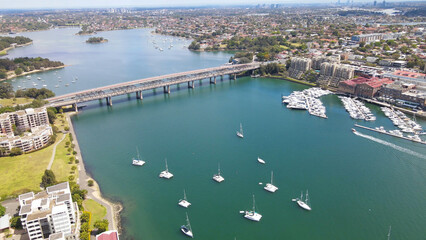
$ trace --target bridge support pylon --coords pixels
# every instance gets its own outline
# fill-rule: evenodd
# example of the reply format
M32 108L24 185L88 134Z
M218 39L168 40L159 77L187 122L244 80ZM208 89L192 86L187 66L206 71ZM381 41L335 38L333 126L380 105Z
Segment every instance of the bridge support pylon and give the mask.
M193 90L194 86L194 81L190 81L189 83L188 81L188 88L192 88Z
M223 80L223 75L220 75L220 78L222 82Z
M210 84L216 84L216 77L215 75L213 79L214 79L212 82L212 77L210 77Z
M78 111L78 107L76 102L74 105L73 103L74 110L77 114Z
M106 101L108 106L112 106L112 98L110 97L106 97Z
M233 80L236 80L236 74L233 74Z
M163 87L164 93L166 93L170 94L170 84L169 86L165 86Z
M142 91L137 91L136 94L136 98L140 100L144 99L143 98Z

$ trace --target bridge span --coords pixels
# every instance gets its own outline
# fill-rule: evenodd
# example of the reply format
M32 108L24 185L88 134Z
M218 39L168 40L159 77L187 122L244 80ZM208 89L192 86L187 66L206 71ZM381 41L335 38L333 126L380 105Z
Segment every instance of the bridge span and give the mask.
M171 74L147 78L121 83L85 90L54 97L47 99L48 102L47 107L58 107L70 105L73 105L77 112L77 104L105 98L108 105L112 105L112 97L127 94L136 93L137 99L143 99L143 91L159 88L163 87L164 93L170 93L170 86L183 83L187 83L189 88L194 88L194 81L201 80L210 78L210 84L216 84L216 78L220 77L222 80L224 75L229 75L231 79L236 80L236 74L246 71L254 70L260 67L260 63L253 63L249 64L227 65L216 67Z

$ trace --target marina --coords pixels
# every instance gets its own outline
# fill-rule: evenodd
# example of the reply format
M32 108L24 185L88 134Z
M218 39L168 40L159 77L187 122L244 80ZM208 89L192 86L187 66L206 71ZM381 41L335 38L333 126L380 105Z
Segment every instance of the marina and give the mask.
M386 131L383 127L379 127L375 129L360 125L356 124L354 126L364 129L391 136L407 140L418 143L425 144L426 146L426 141L422 140L418 135L411 135L405 136L400 133L393 131L394 130ZM354 129L353 130L354 132Z
M391 120L394 125L401 129L402 132L409 133L413 133L418 134L422 132L423 130L422 126L416 122L416 121L409 118L402 112L398 110L394 110L393 108L383 107L381 107L381 109L387 117ZM413 118L415 119L415 114Z
M289 96L282 96L282 103L287 104L287 108L291 109L306 110L312 115L322 118L327 118L326 113L326 109L319 98L325 95L331 94L331 92L327 90L323 90L322 88L312 88L306 89L302 91L296 91L292 92Z
M350 117L357 120L374 121L376 120L376 118L371 112L369 108L364 105L361 101L348 97L339 96L339 98L342 102L347 112L349 113Z

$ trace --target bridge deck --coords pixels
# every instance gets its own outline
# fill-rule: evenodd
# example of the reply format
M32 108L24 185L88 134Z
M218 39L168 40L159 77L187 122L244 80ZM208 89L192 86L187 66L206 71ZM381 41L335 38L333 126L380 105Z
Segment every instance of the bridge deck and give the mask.
M49 103L48 106L56 107L68 105L100 99L115 96L137 92L181 83L190 82L203 79L231 74L235 74L243 71L252 70L259 68L260 64L255 63L253 64L229 65L204 69L190 71L159 76L135 80L127 82L114 84L106 86L76 92L54 97L47 99Z

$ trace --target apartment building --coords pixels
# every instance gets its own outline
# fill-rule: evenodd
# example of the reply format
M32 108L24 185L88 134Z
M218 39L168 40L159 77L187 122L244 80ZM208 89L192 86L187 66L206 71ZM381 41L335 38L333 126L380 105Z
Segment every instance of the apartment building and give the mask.
M48 239L60 239L71 240L78 239L78 235L79 229L77 229L78 215L78 205L72 201L71 193L68 182L65 182L49 187L44 191L35 194L31 192L23 194L18 197L20 206L20 210L19 214L23 227L28 232L29 240Z

